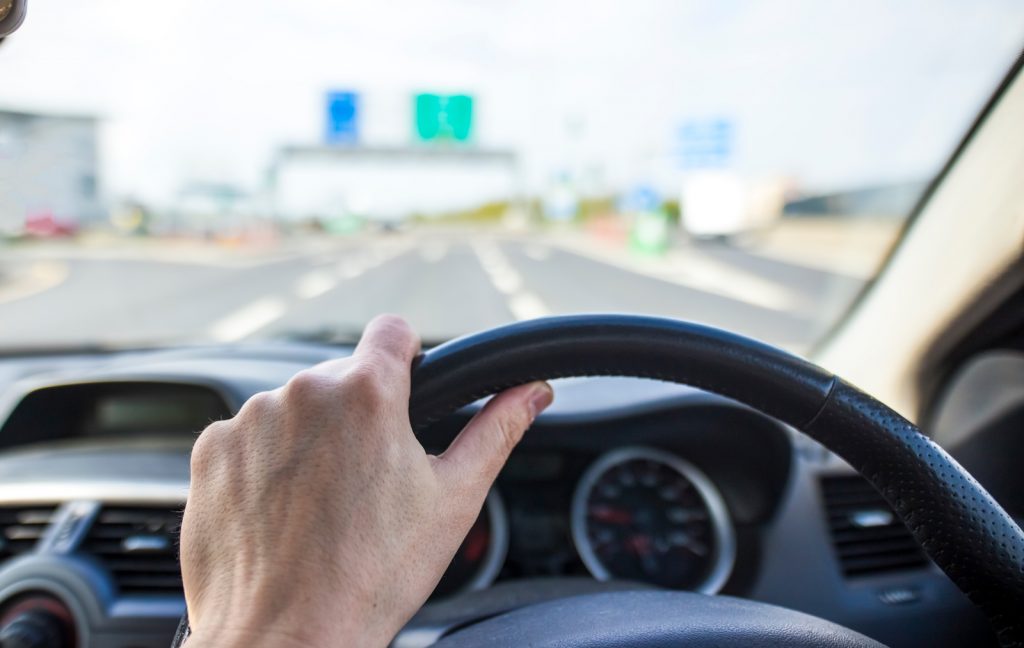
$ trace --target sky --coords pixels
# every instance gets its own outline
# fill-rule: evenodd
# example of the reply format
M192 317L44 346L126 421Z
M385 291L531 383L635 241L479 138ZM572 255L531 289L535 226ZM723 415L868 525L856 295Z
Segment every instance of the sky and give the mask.
M474 146L487 149L512 149L520 155L529 192L539 192L566 169L585 174L598 190L619 190L644 181L668 187L679 180L677 131L683 121L728 118L736 126L731 165L746 176L790 176L809 192L924 179L937 171L1024 45L1024 4L1018 0L930 0L841 2L796 0L770 2L653 0L285 0L178 0L158 3L133 0L33 1L23 29L0 45L0 107L100 115L103 183L106 194L167 202L187 182L229 182L251 190L258 188L278 146L321 142L327 90L356 90L362 94L362 140L379 145L408 145L412 136L411 94L418 91L471 93L476 99Z

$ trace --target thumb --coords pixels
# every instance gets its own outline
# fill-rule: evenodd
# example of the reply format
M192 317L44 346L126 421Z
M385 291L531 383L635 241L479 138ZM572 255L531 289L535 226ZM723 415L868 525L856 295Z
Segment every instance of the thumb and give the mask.
M553 402L553 391L546 382L535 382L506 390L490 400L482 410L475 415L436 462L435 468L442 483L453 489L470 489L478 494L481 502L514 448L537 415Z

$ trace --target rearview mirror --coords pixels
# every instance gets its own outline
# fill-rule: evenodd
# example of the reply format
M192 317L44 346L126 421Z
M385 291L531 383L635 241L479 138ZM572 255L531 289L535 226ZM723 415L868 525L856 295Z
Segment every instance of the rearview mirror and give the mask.
M26 12L27 0L0 0L0 39L2 39L15 31L22 24Z

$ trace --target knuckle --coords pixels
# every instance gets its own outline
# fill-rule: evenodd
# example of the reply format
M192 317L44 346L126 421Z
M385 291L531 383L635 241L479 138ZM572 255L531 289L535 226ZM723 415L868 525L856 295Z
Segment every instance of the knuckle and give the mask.
M308 370L300 372L293 376L285 386L284 393L287 400L297 402L304 405L314 404L323 400L326 396L330 396L337 386L336 381L332 376Z
M193 479L210 473L212 469L212 451L208 449L208 444L203 444L197 441L193 448L190 460L190 471Z
M240 411L238 416L243 416L259 418L263 417L270 413L276 405L276 399L274 393L269 391L265 391L256 393L247 400Z
M191 471L193 475L208 473L214 464L221 451L221 447L228 425L224 422L216 422L207 427L198 437L193 445L190 460Z
M376 360L357 364L347 374L344 379L344 388L354 397L364 401L377 402L382 401L386 390L385 381Z

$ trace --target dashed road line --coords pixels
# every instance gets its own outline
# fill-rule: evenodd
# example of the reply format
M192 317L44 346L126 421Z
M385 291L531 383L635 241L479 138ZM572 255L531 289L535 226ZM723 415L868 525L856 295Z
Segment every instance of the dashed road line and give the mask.
M813 308L806 298L789 287L724 262L713 259L693 248L674 250L661 257L647 258L630 255L627 251L603 248L599 245L580 242L559 241L553 243L569 253L574 254L637 274L718 295L767 309L786 313L803 312Z
M496 289L507 297L506 304L508 309L517 320L533 319L549 315L550 311L544 302L536 295L525 288L521 275L515 270L496 244L477 242L471 246L480 263Z
M526 320L544 317L550 314L545 304L535 294L528 292L519 292L509 297L507 305L517 320Z
M209 335L212 339L222 342L232 342L240 340L248 336L283 316L287 309L287 303L284 299L277 297L264 297L257 300L214 323L209 330Z
M519 293L523 290L523 282L520 274L514 270L509 266L495 266L488 273L494 286L502 293L509 296L513 296Z
M340 278L347 280L355 278L361 275L367 269L365 265L357 259L351 259L340 262L337 267L337 273Z
M383 250L366 251L362 254L342 261L333 269L321 268L308 272L299 278L292 291L293 300L278 296L265 296L216 321L208 330L209 337L217 341L232 342L248 337L284 316L295 299L302 300L314 299L336 288L340 281L355 278L369 270L378 267L400 255L410 248L412 243L400 243Z
M412 246L413 242L405 241L385 247L375 247L363 250L360 254L345 258L337 263L336 270L340 279L347 280L356 278L370 270L376 268L408 251Z
M334 288L338 283L338 278L336 274L320 270L310 272L300 278L295 287L295 295L301 299L312 299L324 294Z

